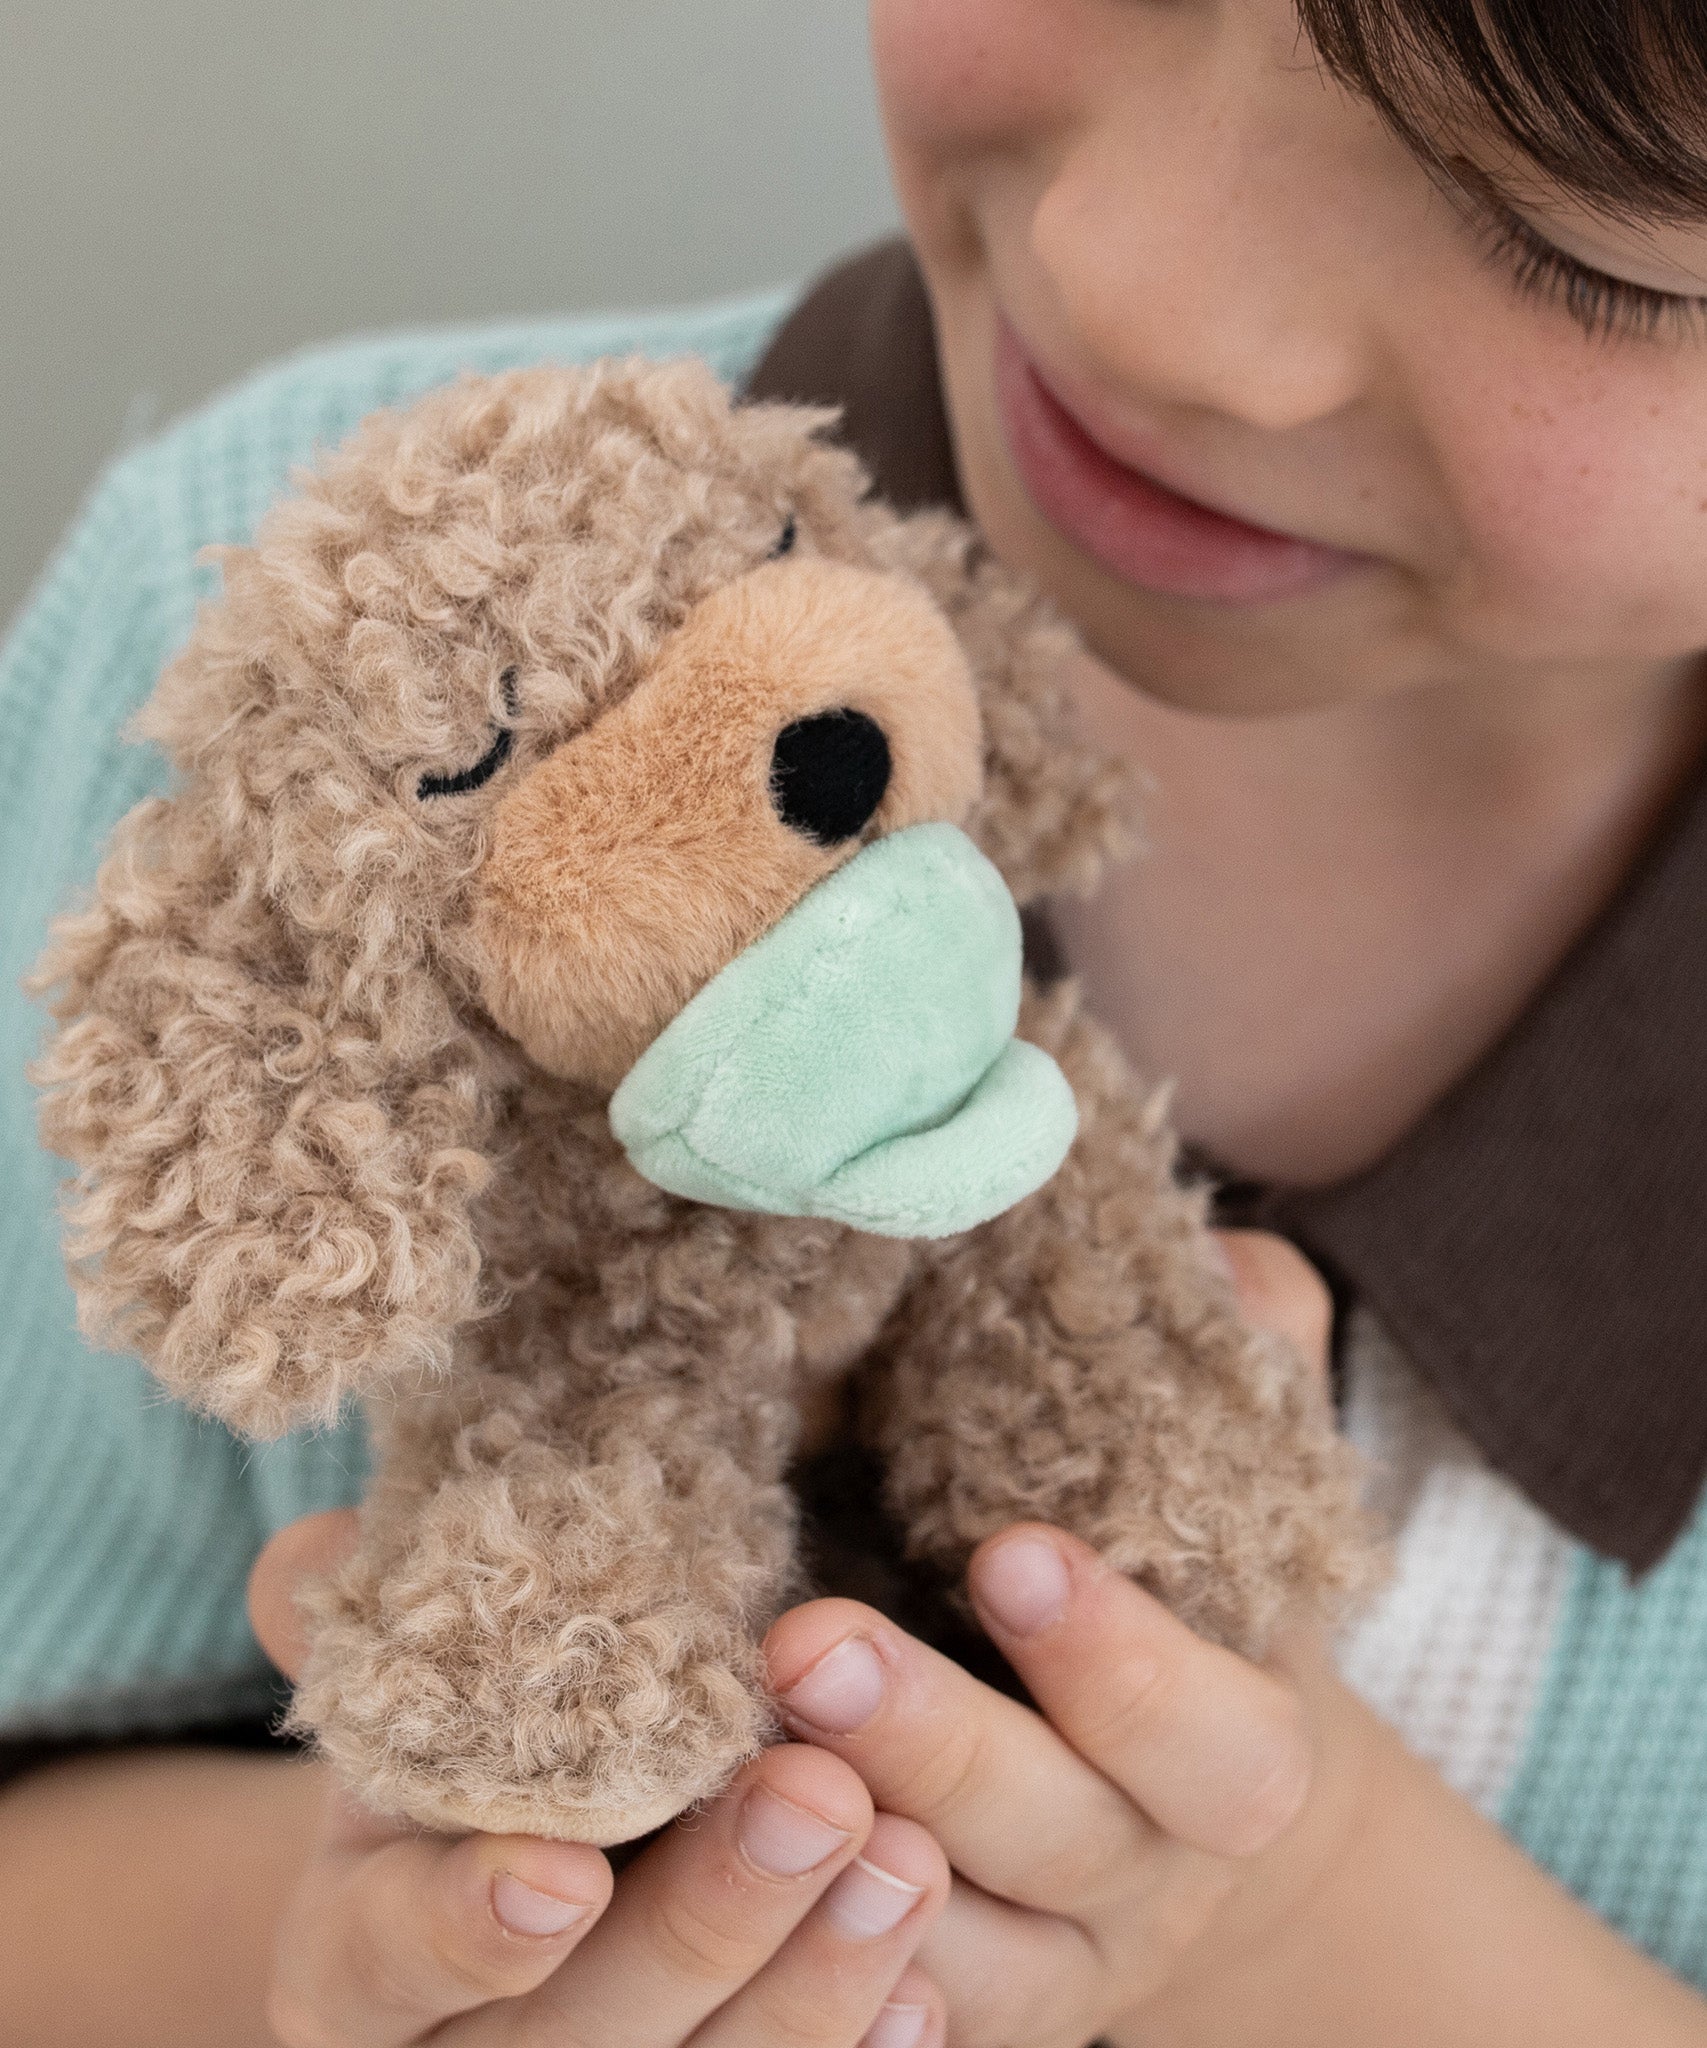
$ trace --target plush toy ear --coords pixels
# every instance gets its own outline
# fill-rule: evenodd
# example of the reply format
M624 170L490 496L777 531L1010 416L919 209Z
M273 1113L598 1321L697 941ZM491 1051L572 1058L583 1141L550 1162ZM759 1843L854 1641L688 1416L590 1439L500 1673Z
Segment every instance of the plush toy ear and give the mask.
M80 1169L66 1197L68 1252L85 1335L142 1354L169 1390L241 1431L269 1437L300 1421L328 1421L347 1398L390 1378L431 1374L445 1364L453 1326L478 1311L478 1254L469 1205L487 1178L480 1054L439 980L405 950L353 952L349 931L308 929L279 911L268 884L279 854L231 788L194 777L184 796L142 804L120 824L89 910L61 919L33 981L51 991L60 1026L37 1067L45 1143Z

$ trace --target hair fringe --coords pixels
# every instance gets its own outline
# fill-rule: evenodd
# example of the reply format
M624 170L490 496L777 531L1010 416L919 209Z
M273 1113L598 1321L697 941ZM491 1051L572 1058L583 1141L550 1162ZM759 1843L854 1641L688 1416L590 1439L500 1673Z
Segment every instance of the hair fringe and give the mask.
M1615 215L1691 220L1707 215L1707 0L1299 0L1302 25L1330 72L1370 100L1406 142L1427 160L1442 157L1436 123L1454 115L1488 124L1546 175L1566 189Z

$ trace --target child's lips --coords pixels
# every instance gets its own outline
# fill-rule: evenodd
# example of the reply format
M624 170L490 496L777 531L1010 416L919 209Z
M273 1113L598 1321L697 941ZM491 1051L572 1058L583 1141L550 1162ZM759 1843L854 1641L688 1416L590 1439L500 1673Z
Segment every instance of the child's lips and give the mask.
M1366 564L1366 557L1248 523L1177 492L1108 452L1047 385L1005 319L999 319L996 349L996 397L1007 443L1025 489L1040 512L1070 539L1123 580L1163 594L1228 603L1259 603L1309 593Z

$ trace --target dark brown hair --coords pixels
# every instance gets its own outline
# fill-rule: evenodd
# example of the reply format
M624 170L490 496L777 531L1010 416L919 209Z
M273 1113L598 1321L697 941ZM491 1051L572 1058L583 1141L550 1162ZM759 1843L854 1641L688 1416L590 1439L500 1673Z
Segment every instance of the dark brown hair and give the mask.
M1439 154L1439 117L1464 116L1508 141L1558 184L1619 214L1684 219L1707 215L1707 0L1298 0L1302 24L1330 70L1371 101L1423 156Z

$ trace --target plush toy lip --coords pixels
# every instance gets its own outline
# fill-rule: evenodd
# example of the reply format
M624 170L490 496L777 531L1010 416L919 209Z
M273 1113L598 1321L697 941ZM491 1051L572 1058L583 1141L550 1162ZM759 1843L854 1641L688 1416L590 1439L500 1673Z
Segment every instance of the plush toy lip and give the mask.
M1062 1162L1077 1125L1071 1089L1047 1054L1013 1037L1021 987L1019 918L999 874L958 827L930 822L879 839L807 893L782 920L708 982L636 1062L610 1101L611 1126L638 1172L673 1193L725 1207L831 1219L884 1235L947 1236L989 1219L1039 1187Z

